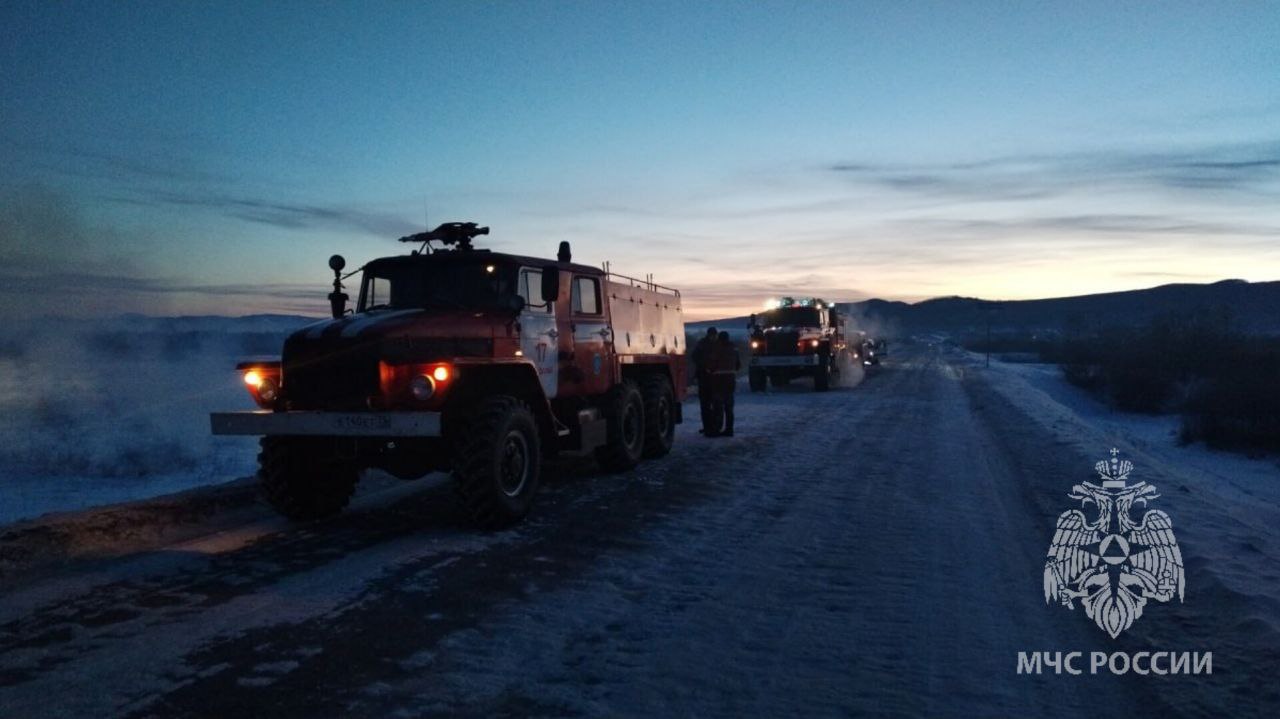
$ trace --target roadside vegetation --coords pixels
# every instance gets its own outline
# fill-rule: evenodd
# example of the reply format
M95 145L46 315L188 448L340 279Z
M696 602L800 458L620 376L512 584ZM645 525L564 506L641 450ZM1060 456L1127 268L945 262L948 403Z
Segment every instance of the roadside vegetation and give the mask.
M1067 382L1093 393L1120 411L1154 414L1178 413L1182 418L1182 442L1203 441L1211 447L1245 451L1280 450L1280 337L1249 335L1233 330L1226 311L1182 317L1163 317L1139 328L1102 327L1047 334L1003 334L973 337L961 343L969 350L998 354L1015 359L1032 357L1061 367Z

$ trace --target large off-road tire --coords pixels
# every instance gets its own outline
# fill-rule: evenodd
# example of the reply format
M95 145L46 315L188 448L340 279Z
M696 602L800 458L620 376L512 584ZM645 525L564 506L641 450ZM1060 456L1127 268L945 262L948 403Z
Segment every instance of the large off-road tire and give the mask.
M496 396L482 399L465 419L454 446L453 474L456 481L456 492L471 520L480 528L495 529L509 526L523 519L531 509L540 478L541 460L540 436L533 413L524 404L509 396Z
M259 468L258 477L266 499L279 513L293 520L302 521L329 517L337 514L348 504L359 476L359 469L354 463L337 458L333 450L332 440L321 438L267 436L260 440Z
M607 423L607 442L593 453L601 467L610 472L627 471L638 463L643 453L645 442L645 416L643 399L635 384L627 379L610 391L604 407Z
M654 458L664 456L670 452L674 441L676 412L674 391L669 380L663 375L651 375L642 382L641 387L645 423L643 457Z
M767 376L763 369L756 369L754 368L749 370L748 377L750 390L753 392L762 392L766 390Z
M816 391L829 391L831 384L831 365L829 357L823 356L814 371L814 387Z

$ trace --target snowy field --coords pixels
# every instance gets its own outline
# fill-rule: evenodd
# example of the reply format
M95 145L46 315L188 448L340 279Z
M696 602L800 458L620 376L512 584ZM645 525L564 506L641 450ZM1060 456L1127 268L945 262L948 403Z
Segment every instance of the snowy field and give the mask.
M209 431L208 412L219 409L253 409L253 404L233 368L237 360L254 355L278 355L286 332L310 321L297 317L262 316L238 318L131 318L10 322L0 329L0 524L38 515L154 496L234 479L254 472L255 446L253 439L212 437Z

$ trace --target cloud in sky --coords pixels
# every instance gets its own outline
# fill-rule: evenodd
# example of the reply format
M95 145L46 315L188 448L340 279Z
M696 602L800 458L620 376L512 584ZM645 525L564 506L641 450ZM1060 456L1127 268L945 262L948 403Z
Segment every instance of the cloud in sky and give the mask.
M584 262L611 259L622 272L647 274L683 289L693 317L704 318L750 312L765 295L795 293L798 287L842 301L875 295L912 300L945 293L1016 297L1117 289L1140 278L1214 279L1242 275L1244 265L1280 271L1280 221L1266 202L1280 178L1280 143L1261 142L1149 151L1012 156L925 165L841 161L816 169L783 168L760 183L749 174L730 178L720 190L691 193L689 199L659 196L642 205L594 199L518 208L505 226L518 231L494 235L510 250L541 255L551 251L548 238L570 237ZM11 270L34 273L10 282L9 296L30 295L41 281L56 295L130 297L130 310L163 312L175 307L317 312L324 289L286 277L254 286L175 279L161 268L131 266L119 256L92 262L91 244L131 245L118 231L71 231L60 209L39 222L62 230L25 234L47 243L47 251L16 251L10 227L6 253ZM417 229L392 202L358 205L234 194L216 174L184 162L191 172L94 156L122 183L107 198L112 204L211 213L228 221L292 231L320 231L388 240ZM1182 194L1186 201L1174 206L1159 195ZM1063 277L1062 267L1075 266L1074 275Z
M136 312L151 314L223 312L230 314L253 312L289 312L314 315L324 311L321 300L327 288L322 281L311 285L289 284L206 284L179 278L161 268L151 267L117 248L128 246L116 228L93 225L85 220L76 205L64 196L35 185L0 195L0 314L7 316L49 315L82 316Z
M791 288L816 287L837 298L871 295L910 299L949 293L1011 298L1074 294L1130 288L1137 279L1206 281L1239 276L1271 280L1280 274L1280 214L1272 201L1280 187L1280 142L1172 146L1163 152L1144 149L1008 156L933 164L842 162L803 170L781 167L764 182L743 181L720 191L635 205L617 202L572 204L545 214L581 223L584 236L608 238L594 243L593 253L607 248L617 267L641 266L684 285L690 306L736 315L755 307L762 296Z
M926 165L904 165L834 162L825 169L857 181L906 192L987 200L1039 199L1086 187L1121 186L1134 190L1179 189L1193 191L1228 191L1252 195L1274 191L1280 183L1280 141L1218 144L1189 149L1171 149L1159 152L1126 150L998 157L974 161Z
M26 144L10 141L2 144L19 153L32 169L44 169L59 177L74 177L90 181L97 189L99 199L119 204L207 211L231 219L288 229L322 229L343 232L353 231L378 237L397 236L422 229L399 212L347 203L314 200L300 201L288 199L276 188L291 185L264 173L260 176L245 176L213 169L213 158L197 156L190 146L177 153L166 147L139 158L106 151L86 149L75 144Z
M113 201L132 204L206 209L234 219L288 229L328 229L338 231L354 231L382 238L402 236L421 229L398 213L377 211L335 204L290 203L272 199L197 194L162 191L154 191L137 197L114 197Z

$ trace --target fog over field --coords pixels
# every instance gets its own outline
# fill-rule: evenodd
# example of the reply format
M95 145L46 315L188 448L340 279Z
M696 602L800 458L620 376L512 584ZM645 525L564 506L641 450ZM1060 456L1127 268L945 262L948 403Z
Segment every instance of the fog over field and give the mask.
M163 318L123 317L99 320L54 319L11 323L0 329L0 508L0 523L41 513L148 496L242 477L255 471L254 440L211 436L207 416L213 410L254 408L234 367L239 358L278 354L286 332L312 320L297 317L259 316L239 318Z

